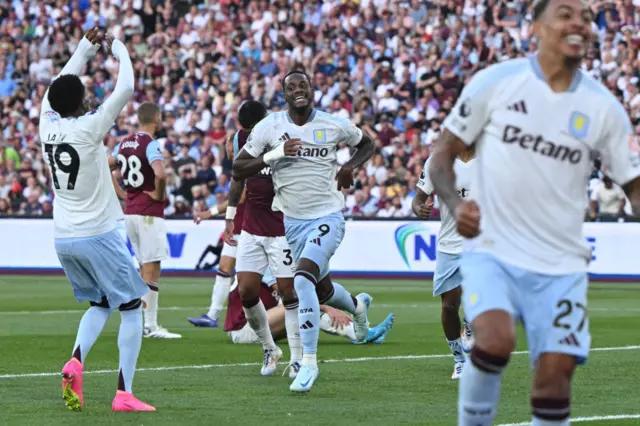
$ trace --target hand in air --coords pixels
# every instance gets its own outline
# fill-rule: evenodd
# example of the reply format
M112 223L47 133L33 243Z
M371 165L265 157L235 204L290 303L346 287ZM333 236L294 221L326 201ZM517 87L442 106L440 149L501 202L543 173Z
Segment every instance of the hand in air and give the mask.
M225 243L229 244L231 246L237 246L237 243L234 239L234 224L233 220L225 220L224 239Z
M433 201L430 196L425 202L424 204L420 205L417 215L419 218L426 219L430 217L431 215L432 209L434 205Z
M337 172L336 178L338 185L338 190L347 189L353 185L354 181L354 170L349 167L344 166Z
M200 211L194 212L194 223L199 224L202 220L206 220L211 218L212 216L211 212L208 210L204 210L206 211Z
M350 325L353 321L351 317L343 312L334 308L327 306L324 307L324 312L328 315L331 320L331 324L333 328L340 329Z
M458 233L464 237L469 238L473 238L479 235L480 231L480 211L478 205L473 201L462 201L455 207L455 215Z
M98 27L93 27L85 34L85 38L90 42L95 45L97 45L101 43L102 39Z
M284 152L285 156L296 156L302 145L302 141L296 137L285 142L284 147Z

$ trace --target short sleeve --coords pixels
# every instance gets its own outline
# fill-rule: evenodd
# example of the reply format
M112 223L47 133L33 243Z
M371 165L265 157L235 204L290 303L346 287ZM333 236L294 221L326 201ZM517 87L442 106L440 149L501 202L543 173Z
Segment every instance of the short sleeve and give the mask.
M347 119L339 118L338 122L346 137L345 143L350 146L353 147L357 146L361 141L363 136L363 132L357 126Z
M270 123L272 121L267 118L259 122L252 130L248 137L247 141L244 146L243 149L253 157L257 158L265 152L271 150L271 132Z
M598 197L600 190L600 185L594 189L591 193L590 198L591 201L598 201Z
M463 141L466 145L470 145L474 144L483 131L488 121L490 114L489 103L497 75L501 74L498 65L477 73L464 88L454 107L445 120L443 124L445 128Z
M418 188L428 195L432 194L434 192L434 188L430 180L429 173L429 169L431 161L431 157L428 158L425 163L417 185Z
M152 140L147 146L146 151L146 155L148 163L151 164L155 161L159 160L163 162L164 158L160 145L156 140Z
M637 136L634 134L632 126L627 113L619 102L615 100L615 104L610 109L605 121L605 131L603 131L599 144L603 167L611 179L619 185L623 186L639 176L640 176L640 145Z

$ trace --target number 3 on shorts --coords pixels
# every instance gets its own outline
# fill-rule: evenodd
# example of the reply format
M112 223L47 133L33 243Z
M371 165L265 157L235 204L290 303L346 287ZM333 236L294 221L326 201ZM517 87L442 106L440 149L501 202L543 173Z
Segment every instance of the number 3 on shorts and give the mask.
M284 265L287 266L291 266L293 262L292 253L291 249L284 249L283 251L285 258L283 262Z

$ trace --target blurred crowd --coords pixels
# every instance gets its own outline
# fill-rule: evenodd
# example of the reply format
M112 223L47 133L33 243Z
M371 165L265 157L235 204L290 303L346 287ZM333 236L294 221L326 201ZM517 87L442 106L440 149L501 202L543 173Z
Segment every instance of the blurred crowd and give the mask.
M475 71L495 62L529 54L537 48L531 33L531 0L409 0L333 0L327 1L275 0L101 0L0 0L0 215L49 215L52 209L49 173L41 152L37 130L41 99L51 78L59 72L85 31L97 24L128 44L136 75L136 93L105 139L105 148L109 153L120 138L136 129L136 106L144 100L160 103L163 113L162 127L156 137L164 148L165 166L169 175L167 216L190 216L194 209L205 209L223 201L229 188L230 154L225 146L228 137L238 129L237 109L244 100L261 100L273 112L285 107L280 79L292 68L304 69L312 78L317 108L351 119L374 139L378 149L373 159L357 173L356 187L346 192L345 215L372 217L411 217L411 202L424 163L441 131L441 124L463 86ZM639 64L640 0L592 0L594 42L582 67L622 99L636 126L640 121ZM112 90L119 63L101 52L88 65L83 77L92 106L98 106ZM593 202L586 217L597 218L601 210L597 195L604 175L596 164L588 192ZM339 163L345 163L351 154L345 145L338 152Z

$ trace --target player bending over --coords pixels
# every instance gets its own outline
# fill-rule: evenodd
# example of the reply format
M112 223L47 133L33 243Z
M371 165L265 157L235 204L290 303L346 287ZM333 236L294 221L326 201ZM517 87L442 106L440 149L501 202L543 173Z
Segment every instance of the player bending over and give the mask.
M126 245L116 230L116 224L122 213L117 201L103 144L103 138L134 92L134 78L133 69L126 47L118 40L107 43L112 53L121 62L117 82L112 94L97 110L87 113L84 87L78 76L86 63L97 51L102 40L95 27L82 39L72 57L44 95L41 112L39 134L44 154L50 170L54 194L55 250L78 302L88 301L91 306L82 317L70 360L62 369L62 385L64 401L71 410L80 410L83 404L83 375L85 359L114 309L119 309L121 316L118 344L120 355L117 392L112 405L112 411L156 411L153 407L136 399L132 393L132 384L142 339L142 321L141 298L149 291L133 265Z
M308 76L301 71L292 71L285 76L283 84L288 110L271 114L254 127L245 146L233 162L233 179L241 180L253 175L267 166L271 167L275 193L273 208L284 213L286 238L291 249L292 265L296 268L294 285L299 301L298 314L303 351L302 366L290 388L297 392L308 392L319 374L316 357L320 325L320 304L326 304L353 314L357 339L365 338L369 328L367 314L370 296L355 298L340 285L332 283L329 271L329 262L344 235L345 225L341 211L344 205L344 196L340 191L353 185L353 170L366 162L373 154L374 144L362 131L348 121L314 109L312 104L313 90ZM342 141L357 149L352 158L337 172L336 145Z
M143 298L144 314L144 337L153 338L180 338L181 334L171 333L165 328L158 325L157 318L158 312L159 280L161 272L161 262L167 258L168 246L164 218L166 177L162 152L159 143L153 138L161 122L161 113L158 105L148 102L142 102L137 111L139 131L126 137L114 148L113 157L116 158L127 194L125 209L125 222L127 233L140 268L140 273L150 290Z
M225 302L228 298L229 290L234 279L234 270L236 266L237 246L242 229L244 214L244 192L241 197L236 207L236 212L234 216L234 228L232 241L228 242L225 240L218 265L216 279L213 286L210 307L208 313L198 317L189 317L188 321L196 327L217 327ZM237 155L240 143L244 144L252 128L261 118L240 116L239 120L243 128L235 133L231 141L233 156ZM214 206L208 211L194 213L194 219L195 223L226 213L228 202L222 206Z
M438 237L436 263L433 284L433 297L440 296L442 305L441 312L441 319L445 337L454 357L454 368L451 379L459 379L465 361L464 352L468 352L472 345L472 332L465 319L463 330L459 315L461 300L461 274L459 270L459 260L463 242L462 238L456 230L455 219L444 204L440 209L441 219L441 225ZM472 145L468 150L458 156L455 161L454 168L456 175L456 189L462 200L470 196L471 181L475 162L475 151ZM417 186L417 192L412 204L413 211L419 218L427 218L431 215L433 187L427 173L432 159L428 159L425 163L424 168Z
M343 312L326 305L320 305L321 317L320 324L321 330L329 334L345 337L354 344L369 343L382 344L392 327L395 318L393 313L389 314L385 320L377 326L369 329L367 337L360 341L356 340L354 324L352 318ZM242 303L238 288L235 284L229 293L228 308L225 324L225 330L234 344L255 344L260 343L259 338L248 324L242 308ZM267 269L262 282L260 290L260 297L267 311L270 330L275 341L286 338L285 311L284 305L280 302L275 279Z
M592 13L587 2L576 0L541 0L533 4L533 29L540 42L537 54L529 58L509 60L479 72L464 89L458 102L444 124L445 130L433 153L430 174L436 192L455 215L458 231L470 240L461 260L463 306L475 334L475 344L460 380L458 424L462 426L492 425L500 393L501 375L515 346L514 319L521 318L526 332L532 366L534 370L531 403L534 426L569 425L572 376L576 365L586 361L591 341L587 311L587 266L592 256L582 233L587 194L585 190L592 167L593 154L598 154L613 179L625 189L636 214L640 214L640 148L636 142L627 113L614 96L602 85L580 70L580 63L591 42ZM476 173L471 199L462 199L456 190L454 160L475 143L477 152Z

